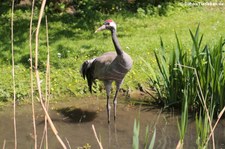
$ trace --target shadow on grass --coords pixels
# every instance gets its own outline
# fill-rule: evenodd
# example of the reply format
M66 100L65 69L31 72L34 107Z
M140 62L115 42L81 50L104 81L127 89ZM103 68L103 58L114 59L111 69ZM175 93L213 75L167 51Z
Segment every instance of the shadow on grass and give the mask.
M93 17L90 16L88 19L82 18L78 18L77 16L66 14L58 15L60 14L54 15L48 14L49 30L49 40L50 44L53 43L60 43L61 40L65 38L69 40L74 41L74 46L77 40L87 38L93 38L93 34L87 35L83 35L85 31L91 30L94 34L95 23L96 25L96 21L100 18L93 13ZM25 11L17 11L15 8L14 25L14 39L15 63L22 63L26 68L29 63L29 31L30 17L29 19L30 14L28 9ZM11 64L11 21L10 8L8 5L7 9L1 10L0 20L0 32L1 36L0 45L0 56L1 58L0 63L7 64ZM40 33L39 42L40 57L44 57L42 55L46 54L45 47L46 47L45 34L45 22L43 17ZM77 54L78 55L76 51L66 45L61 45L53 49L53 53L61 53L63 57L61 58L68 58L67 53L63 51L69 51L75 58ZM53 61L53 67L58 68L58 61L56 56ZM33 21L33 29L34 31L37 23L36 18ZM46 58L41 59L39 60L41 64L44 63ZM33 32L33 48L34 46L34 40L35 32ZM1 9L4 6L0 6Z

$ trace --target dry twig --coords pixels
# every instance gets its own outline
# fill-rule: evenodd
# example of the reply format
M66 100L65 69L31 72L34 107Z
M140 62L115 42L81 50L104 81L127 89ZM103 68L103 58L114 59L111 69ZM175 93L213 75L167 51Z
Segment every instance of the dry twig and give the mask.
M38 50L39 36L39 32L42 18L46 2L46 0L43 0L42 2L40 11L39 16L37 27L36 34L35 39L36 37L35 53L35 71L37 84L39 96L39 99L41 103L42 108L44 111L45 115L47 118L50 126L52 130L59 142L62 146L65 149L67 149L66 145L64 143L58 134L58 132L55 127L50 117L43 101L43 98L41 89L41 85L39 73L38 68Z
M214 136L213 132L214 132L216 127L218 124L218 123L220 120L225 111L225 106L219 114L216 122L217 123L215 123L213 128L210 134L207 139L206 143L204 144L207 144L210 139L213 134Z
M12 60L12 72L13 88L13 98L14 104L13 108L14 118L13 116L14 122L14 138L15 144L14 144L15 149L17 149L17 135L16 120L16 96L15 81L15 68L14 64L15 66L14 61L14 41L13 43L14 38L13 37L14 35L13 28L14 30L13 26L14 10L14 0L12 0L12 7L11 22L11 44Z
M6 144L6 140L4 140L3 144L3 148L1 149L5 149Z
M30 24L29 40L30 56L30 82L31 92L32 108L32 115L33 127L34 135L33 133L34 137L34 149L37 149L37 134L36 129L35 114L34 99L33 92L34 94L33 83L33 65L32 50L32 26L33 22L34 6L35 0L33 0L32 3L31 13Z
M96 139L99 145L99 148L102 149L103 149L102 145L98 138L97 133L96 133L94 125L92 123L92 128Z

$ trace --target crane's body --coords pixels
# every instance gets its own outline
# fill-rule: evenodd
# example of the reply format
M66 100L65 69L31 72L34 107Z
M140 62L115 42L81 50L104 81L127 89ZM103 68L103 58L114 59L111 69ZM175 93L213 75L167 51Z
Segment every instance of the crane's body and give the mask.
M116 52L108 52L97 58L93 61L93 65L95 66L95 70L99 70L93 73L93 77L94 79L98 79L103 81L105 80L109 80L122 81L124 78L126 74L131 68L132 64L130 60L131 60L130 56L124 52L122 55L117 55ZM126 61L127 60L129 61Z
M116 52L108 52L103 54L103 55L93 59L85 61L82 66L81 71L82 75L84 79L87 78L87 80L90 92L92 92L92 85L95 79L97 79L103 81L104 83L107 95L107 106L106 104L107 109L108 123L110 122L110 103L109 99L111 88L112 82L115 81L116 83L116 92L114 98L114 120L116 117L116 112L117 98L118 92L126 74L131 69L133 61L132 60L130 56L122 50L119 44L116 33L116 27L115 23L111 20L106 20L103 26L102 26L96 31L100 31L106 29L107 29L111 31L112 38L115 48Z

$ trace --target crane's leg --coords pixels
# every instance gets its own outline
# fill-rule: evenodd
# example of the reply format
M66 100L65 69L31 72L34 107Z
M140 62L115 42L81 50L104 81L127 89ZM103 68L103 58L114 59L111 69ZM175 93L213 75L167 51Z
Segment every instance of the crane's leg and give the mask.
M107 100L107 104L106 105L107 111L108 123L110 123L110 108L111 110L110 101L110 95L111 89L112 81L104 81L105 89L106 87Z
M114 122L116 119L116 111L117 101L117 97L119 89L116 89L116 91L113 102L114 106Z
M118 81L120 82L116 81L116 93L115 93L113 102L114 106L114 122L116 119L116 114L117 108L116 110L117 102L117 98L120 87L123 81Z

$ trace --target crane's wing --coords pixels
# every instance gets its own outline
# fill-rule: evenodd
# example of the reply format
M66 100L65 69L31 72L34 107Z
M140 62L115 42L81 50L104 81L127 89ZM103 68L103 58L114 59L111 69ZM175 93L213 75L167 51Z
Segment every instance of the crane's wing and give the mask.
M131 69L132 65L132 60L129 55L124 52L123 55L117 55L116 52L108 52L95 59L93 63L94 67L93 73L94 79L105 80L123 80L123 79L128 71Z

